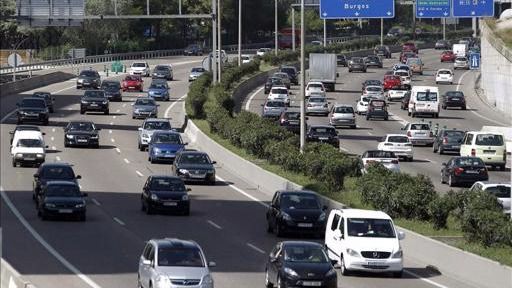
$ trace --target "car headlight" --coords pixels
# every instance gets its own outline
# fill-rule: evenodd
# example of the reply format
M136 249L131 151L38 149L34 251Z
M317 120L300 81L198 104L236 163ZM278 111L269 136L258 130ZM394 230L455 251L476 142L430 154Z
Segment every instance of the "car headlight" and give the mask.
M23 156L23 154L22 153L19 153L15 154L15 157L18 158L22 158Z
M57 206L55 204L51 203L45 203L45 207L50 208L54 208Z
M157 148L153 148L153 152L156 153L160 153L161 151L161 149Z
M348 248L346 250L347 254L353 257L360 257L360 254L356 251L352 249Z
M150 199L151 197L151 200L157 201L159 199L157 195L155 194L151 194Z
M281 212L281 216L283 220L288 221L292 221L292 219L290 215L284 212Z
M392 258L399 259L397 258L402 258L403 256L403 252L401 249L399 250L392 255Z
M213 288L214 282L212 276L209 274L208 274L204 276L201 282L202 282L201 287L204 288Z
M169 277L168 277L164 275L158 275L156 279L155 280L156 283L155 288L164 288L171 287L171 285L172 285L170 280Z
M83 101L82 99L81 103L84 104L88 104L88 102L87 101Z
M83 81L83 79L78 79L77 81L78 83L82 83Z
M66 135L66 138L69 139L73 139L74 137L74 135Z
M39 153L35 156L38 158L44 158L45 155L40 153Z
M326 217L326 213L324 212L322 212L319 216L317 221L320 222L321 222L325 221Z
M109 102L106 100L101 103L103 104L107 104Z
M336 275L336 272L332 267L325 275L326 278L332 277L332 276Z
M184 201L188 201L189 200L189 196L185 194L186 195L183 195L181 200Z
M139 113L141 111L138 109L134 109L134 113Z
M186 169L179 169L179 173L184 174L189 174L189 171Z
M299 277L299 276L296 271L295 271L292 269L288 267L285 267L284 270L285 273L290 276L295 277Z
M85 202L81 202L83 203L76 204L75 207L76 208L83 208L87 205L86 204Z
M212 174L215 173L215 169L208 169L207 172L208 174Z
M148 134L144 133L142 134L142 138L150 138Z

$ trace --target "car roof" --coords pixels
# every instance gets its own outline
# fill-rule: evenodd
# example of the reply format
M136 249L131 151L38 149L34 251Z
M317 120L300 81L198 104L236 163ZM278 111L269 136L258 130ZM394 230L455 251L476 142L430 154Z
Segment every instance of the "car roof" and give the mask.
M473 184L478 184L476 183L482 184L485 188L497 186L505 186L510 187L512 186L511 183L503 182L498 182L482 181L478 181Z
M322 248L323 250L323 245L320 244L315 242L307 241L299 241L296 240L292 241L282 241L281 243L282 247L293 246L306 246L318 248Z
M196 248L200 249L199 245L194 241L190 240L184 240L176 238L164 238L160 239L152 239L152 240L158 247L175 248Z
M72 165L68 163L64 162L45 162L40 165L41 168L52 167L72 167Z
M310 128L330 128L335 129L335 127L331 125L310 125Z
M163 118L146 118L144 122L169 122L169 119Z
M80 186L74 181L64 180L51 180L46 182L46 186L57 185L61 185L78 186L76 187Z
M391 220L391 217L385 213L381 211L370 210L358 209L335 209L342 213L344 217L357 218L362 218L383 219L387 219Z
M151 175L147 178L168 178L173 179L180 180L182 179L178 176L167 175L161 174L157 174L155 175Z
M310 81L306 84L308 85L313 84L318 84L323 85L323 83L318 81Z

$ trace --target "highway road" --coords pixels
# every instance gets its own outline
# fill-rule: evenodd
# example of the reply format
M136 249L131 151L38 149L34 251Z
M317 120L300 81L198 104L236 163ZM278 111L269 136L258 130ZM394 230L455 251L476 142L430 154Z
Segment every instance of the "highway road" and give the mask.
M424 69L424 75L414 75L412 85L433 86L438 86L442 95L447 91L459 90L465 93L468 109L464 111L457 108L441 111L439 118L424 118L426 122L439 123L440 128L445 127L468 131L479 130L484 126L510 126L505 117L490 108L479 99L473 89L477 73L469 70L455 70L454 85L444 84L435 85L435 72L441 68L453 68L453 63L440 63L441 50L426 49L420 51L419 55L425 64ZM367 150L376 149L378 144L387 133L403 133L401 129L407 122L421 121L421 118L412 118L407 115L407 111L400 109L400 102L391 102L388 110L393 115L389 121L378 120L366 121L364 116L357 116L357 129L337 129L340 136L340 150L360 155ZM393 58L384 60L384 68L369 68L367 73L348 73L348 69L344 67L337 67L340 75L335 92L328 93L328 98L330 103L351 104L354 108L361 94L361 83L368 79L382 80L385 72L398 62L398 54L393 54ZM432 152L432 147L414 146L414 162L400 162L401 171L414 174L419 173L430 176L437 190L443 192L450 190L448 185L440 183L441 164L448 161L452 155L440 155ZM256 113L261 114L261 105L267 97L259 88L247 99L243 106ZM510 171L490 171L490 181L510 181ZM323 124L330 124L327 117L309 115L308 125ZM298 94L298 86L293 87L292 106L299 107Z
M42 221L38 219L32 199L32 177L36 168L12 168L9 153L8 132L16 126L12 114L14 100L33 91L3 99L1 114L1 161L0 166L2 205L1 214L3 233L3 257L39 288L106 288L135 287L138 259L146 240L157 237L174 237L196 240L204 249L208 260L217 262L217 267L212 269L216 287L264 287L264 264L268 254L277 241L284 240L266 233L265 210L273 191L260 191L217 166L219 180L215 186L190 185L191 190L192 211L189 217L166 215L145 215L140 209L139 196L147 175L170 173L169 165L162 164L149 164L147 154L137 150L137 128L143 121L131 119L131 103L141 93L125 93L123 103L111 102L111 115L79 115L79 98L83 91L75 89L74 79L39 89L56 93L56 110L50 120L50 125L42 128L46 134L45 139L50 148L46 161L61 161L72 163L76 173L82 175L80 182L83 192L89 193L87 222L61 221ZM454 278L436 273L426 268L429 263L409 257L405 251L405 275L401 280L382 275L339 276L339 287L364 288L445 288L467 288L472 286ZM173 117L172 125L180 125L183 114L183 99L188 87L187 77L190 68L199 64L200 58L186 57L167 60L174 64L176 81L171 82L171 102L160 102L159 117ZM99 149L63 148L63 127L69 120L90 119L102 128ZM345 84L338 85L337 89L360 88L357 83L352 86ZM354 94L336 93L340 99L347 98L351 101ZM380 132L377 127L372 130L359 129L352 133ZM156 65L159 61L151 60L149 65ZM382 130L392 123L382 123Z

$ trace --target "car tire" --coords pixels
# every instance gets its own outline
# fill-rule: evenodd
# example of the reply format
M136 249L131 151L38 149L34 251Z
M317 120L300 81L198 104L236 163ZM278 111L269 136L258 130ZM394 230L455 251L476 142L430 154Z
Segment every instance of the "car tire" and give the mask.
M267 219L267 227L266 231L267 229L267 233L272 233L273 231L273 230L269 221Z
M48 213L46 213L43 211L39 211L41 219L44 221L47 221L49 218L47 214Z
M383 119L386 121L388 121L388 116L387 116Z
M265 273L265 287L270 288L274 287L273 286L273 285L270 280L268 273L268 271L266 268Z
M350 276L351 273L350 272L345 266L344 259L345 258L341 257L340 261L341 265L340 263L341 274L344 276Z
M358 126L354 125L349 128L353 129L356 129L357 127Z
M402 278L403 274L403 273L402 269L401 271L393 272L392 274L393 278Z
M144 212L146 211L146 207L145 207L143 198L141 196L141 211Z
M504 164L500 165L499 164L499 168L501 171L505 171L506 169L506 165Z
M54 113L54 108L50 108L49 111L50 113Z
M276 224L273 230L274 230L275 233L277 237L283 237L284 234L281 229L278 223L276 223Z
M432 145L433 149L433 153L437 153L438 151L438 149L436 149L436 145L434 145L436 144Z
M86 214L85 212L80 214L79 213L78 220L81 222L85 222L86 220Z
M444 149L443 151L442 147L439 147L439 154L442 155L444 154Z
M81 115L85 114L85 111L84 110L80 110L80 114L83 114Z
M435 113L435 118L439 118L439 113Z
M182 215L185 216L190 216L190 207L188 208L184 211L183 211Z
M449 187L453 187L455 186L455 182L453 180L451 175L449 175L448 179L448 183Z
M143 146L139 143L138 142L138 147L139 151L143 151Z
M151 164L155 164L156 162L152 157L148 157L150 158L147 160L149 160Z
M69 145L65 140L64 142L64 146L65 148L69 147Z
M50 125L49 124L49 119L47 119L43 121L43 125L46 126Z
M442 109L445 110L447 109L447 106L446 105L442 105Z
M153 213L153 209L151 208L151 204L150 206L146 201L145 211L147 215L152 215Z
M408 158L409 163L410 162L413 162L414 158L412 156Z
M12 161L12 165L13 167L17 167L17 163L15 159L13 157Z
M466 110L466 106L465 105L461 107L461 110Z
M440 179L441 184L445 184L447 182L444 180L443 173L441 170Z
M104 112L105 115L109 115L110 113L109 114L109 109L108 109L105 111Z

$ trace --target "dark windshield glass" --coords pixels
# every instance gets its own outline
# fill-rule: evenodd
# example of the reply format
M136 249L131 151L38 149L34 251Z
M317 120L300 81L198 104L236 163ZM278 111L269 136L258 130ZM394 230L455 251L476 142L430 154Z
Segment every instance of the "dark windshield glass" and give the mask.
M155 101L152 99L137 99L134 105L141 106L155 106Z
M274 94L288 94L288 91L285 89L272 89L271 93L272 92Z
M150 88L153 89L167 89L167 87L163 84L151 84Z
M93 124L89 122L71 122L68 127L70 130L89 131L95 130L95 128Z
M334 128L329 128L319 127L315 127L317 128L312 128L312 131L319 134L332 134L332 135L336 134L336 132Z
M185 191L186 189L184 184L182 180L181 179L171 178L153 178L151 181L150 188L151 190L160 191Z
M347 220L348 228L347 226L348 235L356 237L365 237L388 238L395 238L395 233L391 221L387 219L378 219L356 218L348 218Z
M42 178L59 180L74 179L75 177L73 170L69 167L45 167L41 173L41 175L40 175Z
M81 195L78 187L74 185L50 185L47 187L46 194L47 196L56 197L80 197Z
M190 247L182 247L178 248L172 247L164 247L158 249L158 266L187 267L204 267L204 261L199 249Z
M413 124L410 126L410 130L430 130L430 126L427 124Z
M153 121L155 122L151 121L150 122L146 122L144 126L144 129L149 130L167 130L171 129L171 127L170 123L166 121L159 122Z
M387 151L368 151L366 155L367 158L396 158L395 154L393 152Z
M40 108L44 108L46 107L46 103L44 99L26 99L26 98L22 100L21 105L23 107L29 107Z
M416 96L418 101L437 101L437 92L417 92L417 96Z
M170 70L171 69L167 66L157 66L153 69L156 71L163 72L169 72Z
M457 140L462 139L464 137L465 133L464 131L445 131L445 133L444 135L450 139Z
M180 144L182 143L181 138L178 134L170 133L157 133L155 134L154 134L152 139L152 143L156 143L175 144Z
M317 197L315 195L307 194L306 195L300 194L293 194L283 194L280 200L280 204L282 209L291 209L289 210L298 209L319 209L320 207Z
M35 92L33 95L33 97L43 98L45 99L49 99L51 97L50 93L40 92Z
M146 64L144 63L134 63L133 62L132 67L146 67Z
M285 105L286 104L282 101L270 101L266 103L266 106L269 107L284 107Z
M295 70L294 68L290 68L286 67L288 68L281 68L281 72L284 72L288 74L295 74Z
M95 71L89 71L85 70L87 71L82 71L80 74L80 76L91 77L95 77L97 76L97 72Z
M408 143L409 141L408 137L406 136L389 136L387 142L396 143Z
M101 91L89 90L84 93L84 98L105 98L105 94L104 91Z
M457 158L455 161L455 165L458 166L478 166L480 167L485 166L483 162L480 158L472 157L465 157L463 158Z
M180 157L180 162L183 164L210 164L210 160L208 156L206 154L192 153L190 154L185 154Z
M365 90L372 92L381 92L382 90L383 89L379 87L375 87L371 86L372 87L367 87L367 89Z
M480 134L476 136L476 140L475 144L477 145L490 146L502 146L503 144L503 137L502 135L488 134Z
M500 198L510 198L511 196L511 188L510 186L500 185L496 185L498 186L489 187L484 190L494 195L495 197Z
M464 97L464 96L463 92L457 91L450 91L445 93L447 94L445 95L452 97Z
M352 107L337 107L334 109L334 113L350 113L350 114L354 113L354 111Z
M201 72L201 73L206 71L204 70L206 69L198 67L196 68L192 68L192 72Z
M309 98L308 102L317 103L321 103L326 102L325 98L321 97L317 97L313 98L314 97L310 98Z
M103 82L101 86L102 89L113 90L119 90L121 88L120 83L116 82Z
M286 246L284 249L284 260L289 262L312 263L327 263L328 261L327 257L325 253L322 248L313 246L312 247L304 246L300 246Z
M286 112L286 114L285 114L287 119L295 120L299 120L300 116L300 112Z
M43 147L43 143L41 140L37 139L19 139L17 145L17 147Z

